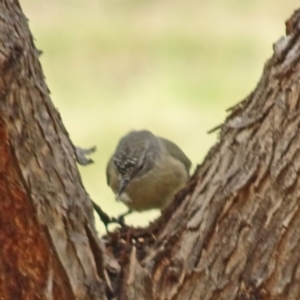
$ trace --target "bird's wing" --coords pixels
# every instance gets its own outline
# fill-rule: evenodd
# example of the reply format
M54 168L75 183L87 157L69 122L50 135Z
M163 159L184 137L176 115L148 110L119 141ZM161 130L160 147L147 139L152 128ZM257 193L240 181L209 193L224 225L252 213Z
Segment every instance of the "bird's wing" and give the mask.
M189 173L191 166L191 162L187 156L185 154L177 145L170 141L164 138L160 137L157 138L161 141L161 142L167 149L171 156L180 161L183 163L187 171L187 173Z
M109 170L111 167L113 155L109 160L106 167L106 177L107 185L110 185L110 174Z

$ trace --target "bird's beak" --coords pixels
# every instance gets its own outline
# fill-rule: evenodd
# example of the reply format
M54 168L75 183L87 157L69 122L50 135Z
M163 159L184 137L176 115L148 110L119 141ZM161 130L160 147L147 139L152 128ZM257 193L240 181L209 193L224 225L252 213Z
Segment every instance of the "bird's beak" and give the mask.
M120 197L120 196L123 192L128 184L130 180L127 178L121 178L120 180L118 192L118 196Z

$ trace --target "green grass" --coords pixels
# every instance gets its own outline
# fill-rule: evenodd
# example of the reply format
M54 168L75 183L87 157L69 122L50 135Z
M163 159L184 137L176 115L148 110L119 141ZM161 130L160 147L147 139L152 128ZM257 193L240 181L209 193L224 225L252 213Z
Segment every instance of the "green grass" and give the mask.
M82 147L97 146L97 153L93 156L96 164L80 169L87 192L110 214L115 215L125 211L125 207L114 201L114 196L106 185L105 174L106 162L113 151L120 136L132 129L147 128L176 142L192 160L194 166L200 163L210 147L216 142L216 135L206 135L207 131L224 120L226 108L241 100L253 90L262 72L264 63L272 53L272 44L284 34L284 22L298 5L297 0L261 0L226 0L221 1L171 0L159 1L139 0L113 0L59 1L23 0L21 4L25 14L30 20L30 26L38 48L44 51L41 61L53 101L60 112L74 143ZM146 215L137 214L128 218L128 222L143 225L159 213L150 213Z

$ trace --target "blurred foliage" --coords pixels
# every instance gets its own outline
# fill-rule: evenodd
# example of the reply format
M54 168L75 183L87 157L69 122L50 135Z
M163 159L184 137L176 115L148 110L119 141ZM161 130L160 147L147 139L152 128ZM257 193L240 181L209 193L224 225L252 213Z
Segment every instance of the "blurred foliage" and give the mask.
M180 0L117 0L51 0L22 0L21 4L28 21L37 46L43 53L41 61L52 98L61 115L74 143L81 147L97 146L97 152L93 157L95 164L80 169L86 189L94 200L108 213L115 216L127 209L121 204L116 202L112 193L106 185L105 172L106 163L120 137L132 129L146 128L177 143L193 161L194 167L201 162L209 149L217 141L217 134L207 135L207 131L222 122L226 116L225 109L240 101L252 91L260 77L265 61L272 55L272 44L284 34L284 22L298 6L298 0L214 0L210 1ZM157 216L159 212L149 212L145 214L136 213L126 219L128 223L144 225Z

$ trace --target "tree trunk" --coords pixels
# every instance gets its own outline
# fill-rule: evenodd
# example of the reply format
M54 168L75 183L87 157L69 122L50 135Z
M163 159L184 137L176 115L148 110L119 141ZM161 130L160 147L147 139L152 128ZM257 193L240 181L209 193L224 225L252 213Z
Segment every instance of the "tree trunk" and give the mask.
M300 9L286 23L287 35L274 44L274 56L266 63L262 77L255 90L242 102L231 109L231 113L221 128L220 141L213 147L184 190L179 193L172 204L155 223L146 229L123 228L109 234L106 238L98 239L94 226L91 202L82 185L76 164L76 155L59 115L51 102L38 59L38 52L33 43L26 20L17 1L0 0L0 275L0 299L181 299L242 299L246 300L300 299L300 216L299 199L300 183L298 176L300 169Z
M27 22L17 1L1 1L0 0L0 271L0 299L31 299L106 299L102 267L101 251L95 233L91 202L83 187L74 158L73 148L59 116L51 101L38 58L38 51L34 46Z

